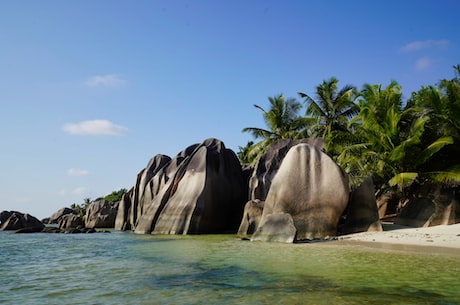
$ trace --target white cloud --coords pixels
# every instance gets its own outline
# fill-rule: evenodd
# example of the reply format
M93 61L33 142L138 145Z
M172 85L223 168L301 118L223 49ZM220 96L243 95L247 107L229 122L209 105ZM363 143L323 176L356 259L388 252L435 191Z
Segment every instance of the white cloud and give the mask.
M86 194L88 190L86 187L79 187L75 188L72 192L72 194L80 196L82 196Z
M407 44L400 48L400 51L405 52L409 52L418 51L423 49L434 48L445 48L449 45L449 41L444 39L440 40L432 40L414 41Z
M108 120L87 120L89 121L84 121L76 123L68 123L63 126L63 130L68 133L74 135L121 135L127 132L127 128L123 126L117 125Z
M113 87L111 88L121 87L125 85L127 81L118 75L114 74L109 74L107 75L99 75L93 76L86 80L85 84L90 87Z
M69 176L85 176L89 174L89 172L88 170L80 169L71 168L67 170L68 177Z
M432 61L427 57L422 57L417 60L415 64L415 69L419 71L424 70L428 68L432 65Z

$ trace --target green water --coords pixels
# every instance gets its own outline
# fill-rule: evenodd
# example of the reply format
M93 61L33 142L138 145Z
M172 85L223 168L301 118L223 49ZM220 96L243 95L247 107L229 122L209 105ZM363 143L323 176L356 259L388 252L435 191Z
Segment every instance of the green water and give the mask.
M306 244L275 244L243 241L234 236L150 236L120 233L76 235L54 234L13 234L0 231L0 304L460 304L460 256L419 253L390 252L337 242Z

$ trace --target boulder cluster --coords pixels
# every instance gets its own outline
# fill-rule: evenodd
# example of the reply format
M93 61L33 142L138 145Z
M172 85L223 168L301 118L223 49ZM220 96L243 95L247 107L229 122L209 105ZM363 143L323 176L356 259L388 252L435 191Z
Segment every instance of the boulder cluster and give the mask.
M0 230L5 230L14 231L17 233L34 233L38 232L49 233L95 233L97 228L114 228L115 220L118 209L118 203L111 204L105 200L96 200L88 205L85 217L79 216L79 210L66 207L58 210L49 217L39 221L36 217L16 211L4 211L0 213Z
M381 218L397 209L395 223L413 226L427 226L460 222L460 211L457 191L440 185L415 190L402 205L395 206L394 193L384 193L377 200L372 178L368 177L360 186L353 188L349 185L348 175L323 151L322 139L279 140L270 145L254 166L241 165L235 153L226 147L222 141L215 139L208 139L200 143L191 145L172 158L165 155L155 155L138 174L134 186L124 194L120 202L112 203L102 200L96 200L87 207L85 216L80 218L78 209L63 208L41 222L31 215L5 211L0 214L0 230L22 230L26 232L64 232L71 233L94 232L96 228L110 228L144 234L211 234L236 233L245 239L256 241L295 242L334 238L338 235L369 231L382 231ZM45 227L43 223L57 225L53 228Z
M145 234L184 234L237 233L243 236L251 236L252 240L291 242L336 236L339 232L341 218L349 205L350 190L347 174L330 158L322 152L323 141L319 139L281 140L274 142L259 159L254 167L242 167L233 151L226 149L224 143L216 139L208 139L201 143L190 146L172 158L164 155L157 155L150 160L147 166L138 174L135 185L125 194L120 203L115 226L116 230L128 230ZM375 198L359 188L353 198L361 198L352 205L353 209L370 210L365 216L350 216L342 229L348 232L360 230L381 230Z

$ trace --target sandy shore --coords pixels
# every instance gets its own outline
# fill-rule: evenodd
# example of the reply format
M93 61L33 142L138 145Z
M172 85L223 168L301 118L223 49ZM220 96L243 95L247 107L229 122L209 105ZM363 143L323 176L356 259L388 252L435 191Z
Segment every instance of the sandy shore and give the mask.
M398 226L391 224L383 224L384 232L368 232L352 234L339 237L339 240L345 242L359 242L364 245L381 248L404 250L427 251L432 252L456 254L460 255L460 223L453 225L445 225L422 228L415 228Z

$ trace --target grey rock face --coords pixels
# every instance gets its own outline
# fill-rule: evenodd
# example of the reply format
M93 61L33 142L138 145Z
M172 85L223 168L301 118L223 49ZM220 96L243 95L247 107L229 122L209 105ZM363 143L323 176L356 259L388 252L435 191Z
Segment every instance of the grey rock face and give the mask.
M118 203L112 204L105 200L101 200L90 203L87 208L86 213L85 220L84 218L85 227L90 228L114 228L115 224L115 221L118 209Z
M120 201L117 213L115 223L115 230L127 231L132 229L133 218L132 214L134 214L131 200L134 189L135 188L131 188L129 191L124 194L123 195L121 201Z
M341 234L347 234L360 232L383 231L379 216L379 212L375 195L375 188L371 177L367 177L360 186L351 192L346 219L341 229Z
M0 226L0 230L18 230L27 228L36 232L44 228L44 224L39 220L35 217L29 214L25 214L20 212L14 211L3 211L0 215L0 219L1 221Z
M296 237L296 233L297 231L295 226L294 221L291 215L287 213L275 213L266 216L261 224L251 238L251 241L281 242L288 243L293 243Z
M60 209L51 215L48 219L48 223L51 224L58 224L61 217L68 214L73 214L74 212L74 210L70 208L65 207Z
M264 223L269 215L283 213L291 215L297 232L296 239L300 240L336 236L339 220L348 203L349 191L348 177L336 163L316 147L306 144L298 144L290 149L286 155L272 183L265 201L261 223Z
M454 224L460 222L460 204L456 194L459 190L440 184L433 184L431 185L416 185L412 191L412 196L403 207L395 219L393 223L400 225L418 227L426 227L430 226Z
M272 181L288 151L294 146L299 144L304 143L316 146L321 150L324 145L324 141L321 139L315 138L317 139L308 139L292 140L288 139L278 140L273 143L267 148L265 153L260 157L255 166L249 181L249 185L250 199L258 199L263 201L265 200L271 185Z
M82 218L77 215L70 213L71 214L66 214L60 217L59 216L58 225L59 229L63 229L76 228L80 226L83 226L84 223Z
M171 159L167 157L158 157L147 166L139 175L133 190L125 196L120 204L116 227L118 229L133 229L136 233L173 234L188 234L236 232L243 213L243 205L247 197L247 188L240 164L234 152L226 148L222 141L215 139L208 139L200 144L195 144L190 146Z
M238 232L239 235L248 235L253 234L258 227L259 226L263 211L264 202L260 200L256 199L255 200L251 200L247 202L244 209L243 216Z

